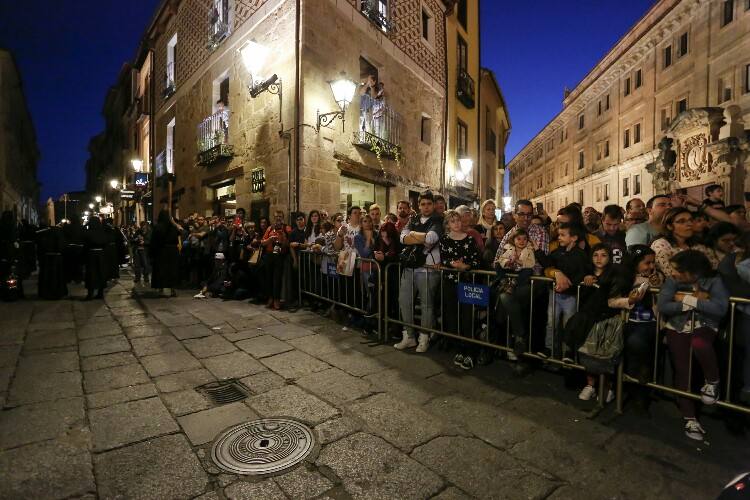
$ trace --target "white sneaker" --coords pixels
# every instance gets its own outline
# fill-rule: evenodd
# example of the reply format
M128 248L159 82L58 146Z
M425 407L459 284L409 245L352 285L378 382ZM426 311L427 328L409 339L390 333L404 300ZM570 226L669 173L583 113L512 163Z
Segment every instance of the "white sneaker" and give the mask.
M463 354L459 353L457 354L456 354L453 360L454 365L459 366L459 367L462 365L464 357Z
M427 334L420 334L419 337L419 342L417 346L416 351L418 353L423 353L427 351L429 347L430 336Z
M197 293L199 294L194 295L194 297L192 298L199 299L203 299L207 297L201 292Z
M701 392L701 399L704 404L708 405L712 405L716 403L718 398L718 382L714 383L706 382L706 384L702 387Z
M408 333L404 332L402 340L398 343L393 346L398 350L402 350L413 347L417 346L416 340Z
M686 436L692 439L702 441L706 432L695 418L689 418L685 420L685 427L684 429Z
M605 400L607 404L608 403L611 403L615 398L615 394L613 390L611 389L609 389Z
M596 391L593 386L587 385L581 391L578 396L579 400L588 401L596 398Z
M519 359L513 351L507 351L506 354L508 360L511 361L516 361Z

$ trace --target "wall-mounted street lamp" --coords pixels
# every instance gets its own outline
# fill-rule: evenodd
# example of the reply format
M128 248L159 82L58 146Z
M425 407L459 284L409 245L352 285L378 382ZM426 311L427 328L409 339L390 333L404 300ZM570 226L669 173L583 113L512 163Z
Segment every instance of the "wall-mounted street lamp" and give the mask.
M244 66L252 78L248 87L251 97L254 98L267 91L272 94L279 95L280 101L282 97L282 83L279 77L275 74L265 78L262 74L263 69L271 51L266 47L253 41L248 40L238 49Z
M352 101L357 85L355 82L345 77L343 71L339 79L329 82L334 98L340 109L339 111L335 111L321 114L318 110L317 117L317 130L320 131L321 126L328 127L336 118L340 118L342 122L342 131L344 131L345 113L348 106Z
M89 203L88 207L93 210L94 206L95 206L94 203Z
M134 171L138 173L142 171L143 167L143 160L136 158L135 158L131 160L131 164L134 170Z
M102 199L102 196L98 195L94 198L96 202L97 203L101 203Z
M466 158L458 159L459 169L455 171L455 176L458 181L463 181L470 178L471 173L473 168L473 160Z
M119 185L119 181L115 179L110 180L110 184L111 188L115 190L117 189Z

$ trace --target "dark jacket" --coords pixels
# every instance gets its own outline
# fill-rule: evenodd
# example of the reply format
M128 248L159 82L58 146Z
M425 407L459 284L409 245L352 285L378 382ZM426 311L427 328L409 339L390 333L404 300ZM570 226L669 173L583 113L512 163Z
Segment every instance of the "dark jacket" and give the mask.
M698 279L698 288L709 293L709 300L698 300L695 310L695 318L704 325L718 331L719 324L728 310L729 302L729 293L719 276ZM683 310L684 302L673 301L675 294L680 291L685 291L685 287L671 278L667 278L660 291L658 299L658 308L660 312L679 332L691 318L691 310Z
M591 261L587 253L576 245L569 251L564 248L559 247L542 260L542 264L545 268L545 274L549 276L557 269L567 276L571 283L571 287L562 293L575 296L577 285L582 282L584 277L592 272L592 266Z

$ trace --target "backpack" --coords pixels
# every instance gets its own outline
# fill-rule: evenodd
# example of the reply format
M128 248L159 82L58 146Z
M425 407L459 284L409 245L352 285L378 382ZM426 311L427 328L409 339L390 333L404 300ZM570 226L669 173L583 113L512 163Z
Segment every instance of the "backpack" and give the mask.
M623 328L624 324L622 315L619 314L604 320L594 323L583 345L578 349L580 361L586 368L589 373L600 374L613 373L620 361L624 341L623 336Z

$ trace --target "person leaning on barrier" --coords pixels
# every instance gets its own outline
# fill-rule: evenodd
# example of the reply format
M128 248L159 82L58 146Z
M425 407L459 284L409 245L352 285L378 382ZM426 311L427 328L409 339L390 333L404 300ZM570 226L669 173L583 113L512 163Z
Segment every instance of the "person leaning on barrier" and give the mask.
M626 232L626 245L629 247L633 245L640 244L650 245L662 231L662 222L665 214L672 206L671 200L668 195L660 194L652 197L646 202L646 210L648 214L648 220L642 223L632 225Z
M504 236L496 254L496 262L500 259L507 245L511 243L518 229L523 229L528 233L529 239L535 249L535 256L537 263L533 271L535 275L540 275L542 268L538 261L548 253L549 247L549 236L543 227L530 224L533 213L533 203L528 200L520 200L516 203L513 216L515 224ZM529 332L525 331L529 322L524 314L531 302L531 284L527 283L515 287L513 293L500 295L499 307L506 313L510 321L510 327L514 342L513 347L516 355L525 351ZM545 292L545 287L539 286L534 289L536 298Z
M721 322L728 310L729 293L720 277L716 276L707 257L701 251L689 249L678 253L671 258L671 275L666 280L659 293L658 308L666 324L666 337L675 370L675 385L678 390L690 392L691 358L694 353L705 378L705 383L701 390L701 401L708 405L716 403L719 395L719 371L716 353L713 345ZM678 396L678 404L684 419L685 434L691 439L703 440L705 431L697 420L693 399Z
M698 242L694 237L692 221L692 214L687 208L679 207L670 209L663 218L663 230L661 236L652 242L651 247L656 254L656 261L657 269L667 277L671 276L671 258L680 251L691 249L699 251L706 255L714 269L718 264L715 254L708 248Z
M399 302L402 320L409 325L414 324L414 308L415 292L419 295L421 308L421 326L428 329L434 328L435 310L435 300L440 281L440 274L437 268L441 263L440 252L438 243L443 231L442 218L434 212L434 199L431 191L425 191L419 195L419 215L413 217L401 233L399 242L406 247L402 252L403 271L400 282L399 295ZM408 326L404 329L402 340L393 347L400 350L416 346L419 353L426 352L429 345L430 333L420 332L418 343L414 336L414 327Z
M718 270L723 282L728 289L732 297L750 298L750 231L739 236L735 242L738 250L727 254L719 264ZM734 344L744 344L744 355L742 377L742 386L739 396L740 401L746 404L750 404L750 304L742 303L736 305L734 323Z

